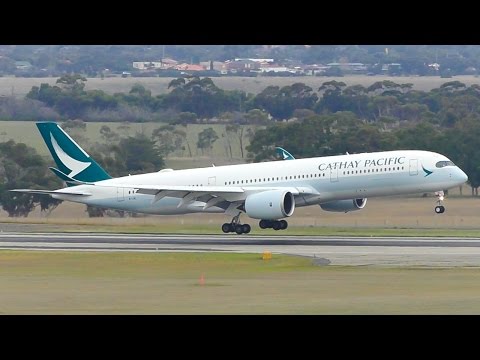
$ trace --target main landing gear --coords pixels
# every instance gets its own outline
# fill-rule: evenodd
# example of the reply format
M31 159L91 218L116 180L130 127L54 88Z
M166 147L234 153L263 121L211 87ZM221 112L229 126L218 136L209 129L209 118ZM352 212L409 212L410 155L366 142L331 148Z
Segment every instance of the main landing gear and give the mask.
M222 226L222 230L224 233L235 232L238 234L246 234L250 232L252 227L248 224L240 224L240 212L238 215L233 218L231 223L224 223Z
M437 206L435 206L435 213L440 214L445 212L445 208L442 204L442 203L444 199L444 193L443 191L439 191L434 193L437 198Z
M261 220L259 223L260 228L264 229L269 228L271 228L275 230L283 230L287 229L288 225L288 222L284 220L279 220L281 221L275 220Z

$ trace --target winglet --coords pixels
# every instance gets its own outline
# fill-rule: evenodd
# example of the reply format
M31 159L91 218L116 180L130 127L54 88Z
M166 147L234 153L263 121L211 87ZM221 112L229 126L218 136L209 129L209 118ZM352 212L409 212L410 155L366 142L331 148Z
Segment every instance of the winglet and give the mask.
M276 147L276 153L284 160L295 160L295 158L287 151L281 147Z

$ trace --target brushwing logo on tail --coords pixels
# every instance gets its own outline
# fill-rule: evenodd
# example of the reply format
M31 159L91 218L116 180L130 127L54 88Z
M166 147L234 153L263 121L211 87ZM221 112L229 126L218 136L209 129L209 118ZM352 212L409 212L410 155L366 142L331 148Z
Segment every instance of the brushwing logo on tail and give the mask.
M71 157L63 151L63 150L58 144L52 134L50 133L51 142L53 147L56 154L60 160L67 168L72 171L67 175L72 178L76 175L80 173L90 166L92 162L85 162L79 161Z

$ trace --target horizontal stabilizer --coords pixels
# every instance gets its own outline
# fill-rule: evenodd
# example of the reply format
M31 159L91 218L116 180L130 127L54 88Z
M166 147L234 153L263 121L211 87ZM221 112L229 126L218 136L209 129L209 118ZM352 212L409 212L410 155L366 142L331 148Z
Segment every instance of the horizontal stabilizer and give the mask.
M15 192L31 194L54 195L53 194L65 195L82 196L87 196L91 195L90 193L80 192L59 191L57 190L47 190L27 189L14 189L12 190L8 190L11 192Z
M55 168L51 167L48 168L58 177L62 180L64 181L70 186L75 185L90 184L92 183L76 180L70 177L61 171Z

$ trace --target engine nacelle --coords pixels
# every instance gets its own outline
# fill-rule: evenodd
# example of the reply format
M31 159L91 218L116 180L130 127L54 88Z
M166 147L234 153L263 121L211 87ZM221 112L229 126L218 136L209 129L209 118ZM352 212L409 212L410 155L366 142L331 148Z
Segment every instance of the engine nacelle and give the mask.
M359 210L364 208L367 202L367 198L358 198L360 199L337 200L324 203L320 204L321 208L326 211L337 212L346 212Z
M294 197L292 193L286 190L270 190L254 194L248 196L245 201L245 211L248 216L256 219L275 220L291 216L294 212L295 204Z

